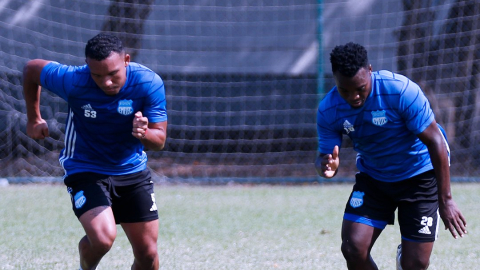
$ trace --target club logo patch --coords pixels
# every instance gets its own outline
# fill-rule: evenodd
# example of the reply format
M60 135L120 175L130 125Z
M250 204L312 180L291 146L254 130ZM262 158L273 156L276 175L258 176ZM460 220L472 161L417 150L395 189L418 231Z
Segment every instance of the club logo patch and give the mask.
M384 110L380 111L373 111L371 112L372 116L372 122L373 124L378 126L382 126L388 122L388 120L386 116L386 111Z
M118 104L118 108L117 109L118 113L122 114L123 115L128 115L132 114L134 110L133 109L133 105L132 107L133 101L131 100L120 100Z
M83 191L79 191L79 192L75 194L74 199L75 203L75 207L78 209L82 207L85 203L86 202L86 198Z
M350 200L350 204L353 208L357 208L363 205L363 202L364 192L358 191L354 191Z

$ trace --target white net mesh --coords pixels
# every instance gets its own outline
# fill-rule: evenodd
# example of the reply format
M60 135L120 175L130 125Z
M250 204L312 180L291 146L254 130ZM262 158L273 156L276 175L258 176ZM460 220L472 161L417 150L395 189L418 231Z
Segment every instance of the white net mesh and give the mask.
M412 1L408 0L398 1L333 1L324 1L322 18L324 27L322 34L324 49L323 55L325 71L329 70L328 54L334 46L351 41L357 42L366 46L374 70L386 69L406 75L420 85L429 98L438 122L445 127L452 152L452 168L451 172L455 179L478 179L480 160L479 134L480 128L479 96L480 82L480 2L454 0L436 1L426 0ZM333 85L330 72L324 72L325 85Z
M452 150L452 172L459 176L476 176L480 162L478 102L480 44L479 39L480 4L476 1L416 1L372 0L366 1L302 0L216 1L118 0L114 1L72 0L7 1L0 2L0 155L1 177L60 176L64 173L57 161L58 153L63 147L63 131L67 107L64 101L44 90L42 94L41 110L50 127L51 138L41 141L30 140L25 134L25 112L21 83L21 72L28 59L43 58L73 65L84 65L84 47L87 40L101 31L109 31L121 36L134 61L144 64L158 73L165 81L169 119L167 145L165 151L149 153L149 165L157 174L169 179L224 179L235 178L317 180L313 164L316 153L316 108L323 92L333 86L328 54L335 45L353 41L366 45L374 69L387 69L405 74L420 84L428 95L438 119L446 127ZM343 163L343 175L352 175L354 156L346 140Z

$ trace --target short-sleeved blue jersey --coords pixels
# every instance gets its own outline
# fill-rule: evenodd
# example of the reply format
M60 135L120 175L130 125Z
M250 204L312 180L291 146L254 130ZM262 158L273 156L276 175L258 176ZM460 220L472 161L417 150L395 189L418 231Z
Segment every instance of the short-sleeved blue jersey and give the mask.
M137 172L146 168L147 157L141 142L130 133L132 133L134 114L139 111L153 123L167 121L165 90L162 79L153 71L137 63L130 63L126 69L126 83L118 94L111 96L104 93L96 84L91 77L88 66L69 66L51 62L44 67L41 73L41 85L67 101L69 109L65 130L65 147L60 154L59 161L65 171L65 176L82 172L92 172L110 175L122 175Z
M409 178L433 168L427 147L419 139L417 135L425 130L434 120L434 114L426 97L419 86L404 76L387 71L372 72L372 91L361 108L352 108L339 94L335 86L320 103L317 114L318 151L325 154L332 153L335 145L341 146L343 133L347 135L352 140L354 149L357 153L357 168L361 171L380 181L393 182Z

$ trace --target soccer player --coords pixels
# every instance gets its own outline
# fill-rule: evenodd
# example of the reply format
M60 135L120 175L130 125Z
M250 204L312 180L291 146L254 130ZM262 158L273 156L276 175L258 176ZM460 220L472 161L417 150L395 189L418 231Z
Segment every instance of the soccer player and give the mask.
M350 138L357 153L356 164L359 171L356 175L352 192L346 205L341 232L342 242L341 249L349 269L378 269L370 253L375 242L387 224L393 224L395 211L398 207L398 219L401 235L401 244L398 249L397 262L397 269L427 269L434 242L438 235L439 215L454 238L466 234L466 221L453 199L450 188L449 155L445 137L437 124L429 102L419 86L404 76L384 70L373 72L364 47L354 43L348 43L334 48L330 55L331 64L336 86L330 90L320 103L317 114L318 146L318 155L315 166L319 175L326 178L334 177L338 170L340 148L343 134Z
M163 81L156 73L142 65L130 61L130 56L125 51L121 42L115 35L99 34L87 42L85 49L86 66L70 66L41 59L29 60L24 69L23 86L27 112L27 134L34 139L43 139L49 135L47 123L41 116L39 103L41 86L56 94L67 102L69 108L65 131L65 147L60 154L59 161L65 171L64 182L71 196L72 208L86 234L79 242L80 269L95 269L104 255L109 251L116 237L117 231L116 224L120 224L125 232L132 246L134 257L132 269L159 269L157 245L159 222L153 184L150 173L146 166L147 158L144 148L151 150L161 150L165 144L167 128L166 100Z

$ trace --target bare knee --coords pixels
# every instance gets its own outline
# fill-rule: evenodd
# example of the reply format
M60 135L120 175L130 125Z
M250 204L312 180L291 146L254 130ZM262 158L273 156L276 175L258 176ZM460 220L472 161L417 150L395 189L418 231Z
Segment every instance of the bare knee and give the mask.
M92 248L96 250L97 252L105 254L110 250L113 245L114 239L108 238L92 243Z
M433 248L433 242L418 242L402 241L402 253L400 261L403 269L421 270L428 269L431 252Z
M343 241L341 246L341 250L344 257L347 261L352 261L365 258L367 254L367 250L362 250L362 248L357 245L356 245L351 241Z
M134 256L136 261L141 265L149 266L150 265L155 265L158 260L158 253L156 244L151 244L143 248L134 250Z
M429 264L429 259L427 258L415 257L417 258L403 258L403 256L402 255L401 261L402 269L420 270L424 270L428 268Z
M80 241L79 248L82 249L86 248L95 253L104 255L105 254L110 250L113 245L115 239L115 235L105 235L101 236L91 237L86 236Z

